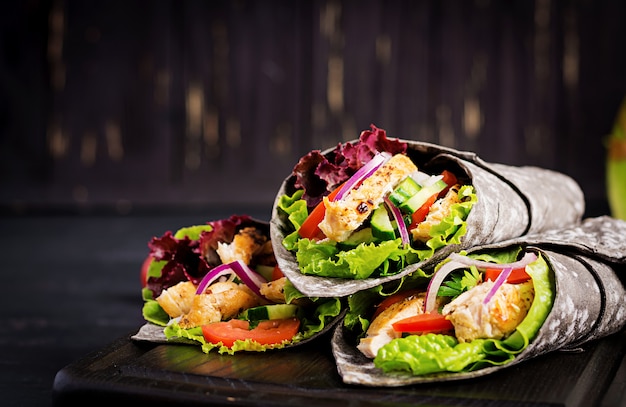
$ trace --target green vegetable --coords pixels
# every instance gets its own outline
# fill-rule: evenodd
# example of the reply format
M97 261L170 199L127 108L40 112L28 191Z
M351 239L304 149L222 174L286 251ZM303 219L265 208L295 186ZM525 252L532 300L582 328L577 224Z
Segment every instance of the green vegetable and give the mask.
M399 183L397 187L389 194L389 199L394 205L399 206L407 200L414 195L422 188L413 178L409 176Z
M406 213L413 213L417 211L430 197L444 190L448 185L442 180L438 180L438 181L421 189L410 198L397 206Z
M272 304L270 305L266 305L250 308L242 312L239 317L241 319L245 319L249 321L257 321L273 319L281 319L295 317L298 310L298 306L293 304Z
M377 238L383 240L394 240L396 236L393 225L391 221L389 212L384 204L382 204L372 212L370 223L372 228L372 235Z
M342 245L354 248L355 247L362 243L371 243L378 240L374 237L372 227L367 227L369 228L364 228L356 231L349 236L347 240L341 242Z
M611 133L608 139L608 154L606 164L606 184L609 204L612 216L621 219L626 220L626 97L622 103L618 113Z
M195 226L184 227L180 229L174 234L174 238L179 239L183 239L186 237L192 240L198 240L203 231L210 231L214 228L210 225L193 225Z

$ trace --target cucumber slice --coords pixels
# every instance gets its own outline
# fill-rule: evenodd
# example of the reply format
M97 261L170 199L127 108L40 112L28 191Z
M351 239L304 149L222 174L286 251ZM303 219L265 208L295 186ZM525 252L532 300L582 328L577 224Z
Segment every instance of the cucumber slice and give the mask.
M401 210L407 213L413 213L419 209L431 196L444 190L448 185L442 180L438 180L438 181L428 186L424 187L409 199L403 203L398 206Z
M373 235L372 228L368 227L356 231L349 236L342 244L348 246L355 247L362 243L371 243L377 240Z
M385 205L381 205L375 209L373 213L371 218L370 223L372 227L372 235L377 238L383 240L391 240L395 239L395 233L394 228L387 209Z
M294 317L298 309L298 306L293 304L270 304L272 305L267 305L250 308L244 311L240 314L240 318L246 319L250 321L257 321L273 319L282 319Z
M255 271L268 281L272 281L272 275L274 268L273 266L260 265L256 265Z
M390 193L389 198L392 203L397 206L402 204L418 192L422 187L410 176L408 176L398 184L394 190Z

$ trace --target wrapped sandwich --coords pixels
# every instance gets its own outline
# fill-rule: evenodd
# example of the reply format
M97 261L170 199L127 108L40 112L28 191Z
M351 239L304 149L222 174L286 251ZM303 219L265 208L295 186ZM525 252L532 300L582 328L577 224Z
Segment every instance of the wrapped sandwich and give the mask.
M472 153L421 142L387 138L385 131L372 126L371 131L363 131L358 139L325 151L313 151L300 159L290 176L283 181L274 202L270 229L278 264L283 272L303 294L318 297L332 297L343 296L401 278L437 262L453 252L476 246L579 223L584 211L584 197L578 184L568 176L554 171L535 167L517 167L485 162Z
M229 218L183 228L173 234L169 231L149 243L151 261L146 285L141 292L144 300L143 315L147 322L133 339L167 343L178 342L200 345L205 353L217 348L219 353L233 353L237 351L263 351L303 343L329 330L338 320L341 310L341 302L335 298L313 299L304 296L286 279L277 266L269 236L269 224L245 216L234 215Z
M626 222L609 217L587 218L580 226L527 236L451 254L437 265L431 275L407 276L401 281L356 293L349 298L349 310L342 325L337 326L331 343L339 372L345 383L373 386L400 386L423 382L458 380L485 375L551 351L577 348L590 341L618 332L626 326L626 310L624 281L626 277Z

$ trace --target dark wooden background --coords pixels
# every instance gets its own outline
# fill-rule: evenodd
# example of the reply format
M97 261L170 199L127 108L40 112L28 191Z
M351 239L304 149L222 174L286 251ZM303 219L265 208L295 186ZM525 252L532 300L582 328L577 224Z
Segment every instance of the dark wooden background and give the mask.
M46 211L108 211L124 214L154 209L199 209L246 204L269 208L278 187L302 153L352 139L372 123L387 130L389 136L427 141L474 151L487 160L516 165L536 165L568 173L580 183L586 195L589 216L608 212L604 180L605 140L626 91L626 1L559 0L511 1L480 0L382 1L323 0L311 1L128 1L30 0L3 3L0 19L0 204L4 213L19 214Z

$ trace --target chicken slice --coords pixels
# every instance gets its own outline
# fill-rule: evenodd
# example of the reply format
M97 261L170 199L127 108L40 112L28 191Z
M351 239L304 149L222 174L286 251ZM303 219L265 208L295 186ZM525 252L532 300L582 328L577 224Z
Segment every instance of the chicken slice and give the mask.
M240 230L234 237L232 242L230 243L219 242L216 250L221 260L224 264L239 260L243 261L247 265L249 265L251 260L254 255L263 251L266 250L266 244L268 241L268 237L261 231L254 227L247 227Z
M286 301L284 290L285 285L288 281L286 277L281 277L281 278L263 283L260 287L260 292L263 297L271 302L284 304ZM307 298L298 298L293 300L289 303L296 305L305 306L311 304L311 300Z
M165 290L164 289L156 300L163 309L171 318L175 318L189 312L195 295L196 288L191 281L183 281Z
M366 333L366 337L362 338L357 347L367 358L374 358L381 347L389 342L393 339L401 337L402 333L394 330L391 324L406 318L423 313L425 293L418 293L420 294L410 296L402 300L391 305L380 313L371 323Z
M182 316L179 322L180 327L186 329L211 323L229 319L234 317L244 310L261 304L261 298L255 295L246 285L227 282L218 282L211 285L204 294L195 295L190 309L188 313Z
M325 217L319 225L320 230L330 239L339 242L344 241L370 216L371 212L381 204L385 195L393 190L396 185L410 174L417 171L417 167L406 155L396 154L384 164L372 175L364 180L360 186L352 190L342 200L332 201L324 197Z
M503 284L487 304L482 303L494 284L492 281L487 281L461 294L451 302L443 307L442 313L451 321L454 326L456 336L459 342L467 342L480 338L502 339L511 334L526 316L534 298L534 288L531 280L521 284Z
M285 276L278 279L262 284L259 289L261 294L268 300L275 303L285 303L284 286L287 280Z

